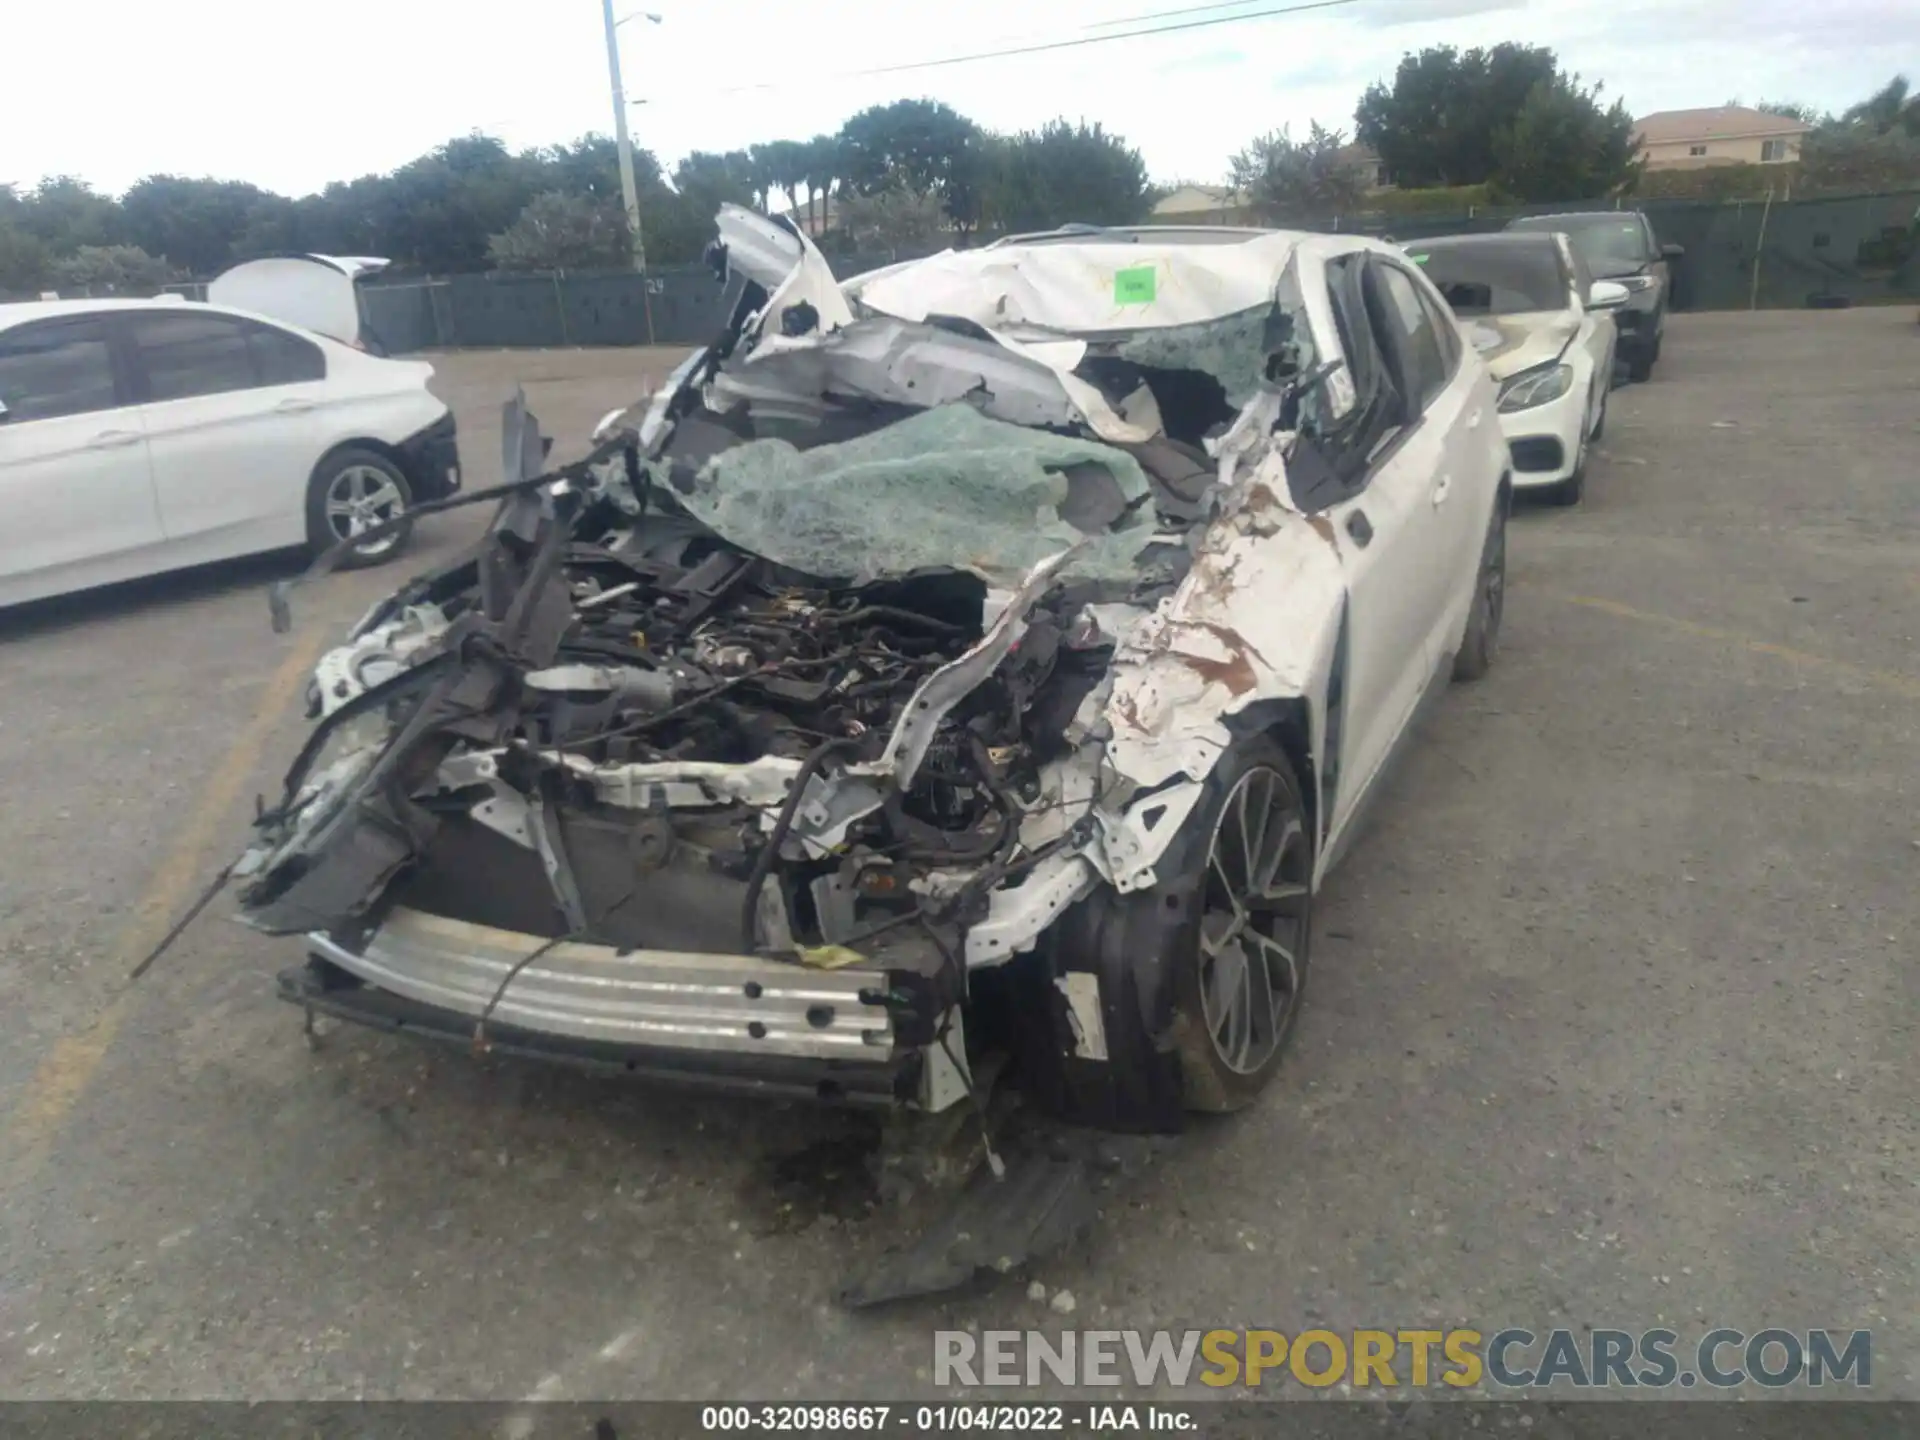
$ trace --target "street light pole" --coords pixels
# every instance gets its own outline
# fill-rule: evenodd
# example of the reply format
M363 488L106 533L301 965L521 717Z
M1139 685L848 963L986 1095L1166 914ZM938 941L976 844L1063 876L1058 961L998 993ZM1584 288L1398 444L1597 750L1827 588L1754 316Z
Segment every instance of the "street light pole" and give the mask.
M632 146L627 121L627 106L622 83L613 0L602 0L607 53L615 121L615 131L624 208L629 231L633 268L643 273L646 269L644 245L634 170Z

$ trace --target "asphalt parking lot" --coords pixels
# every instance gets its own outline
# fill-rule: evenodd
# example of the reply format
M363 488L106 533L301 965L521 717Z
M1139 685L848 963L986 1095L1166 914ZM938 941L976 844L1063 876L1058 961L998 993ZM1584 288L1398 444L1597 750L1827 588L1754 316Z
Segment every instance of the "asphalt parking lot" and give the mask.
M981 1291L859 1315L835 1307L832 1292L877 1238L826 1186L774 1189L775 1160L836 1131L838 1116L668 1095L340 1030L311 1052L271 980L299 951L210 914L136 987L124 972L239 844L256 793L272 792L303 731L297 695L318 649L402 577L392 569L331 578L301 594L293 635L270 633L262 585L289 565L260 561L0 617L0 1190L0 1393L8 1397L895 1397L928 1392L934 1328L1391 1327L1872 1328L1875 1394L1920 1398L1920 1137L1912 1098L1920 1091L1920 330L1905 309L1674 317L1656 380L1617 391L1583 506L1516 515L1504 645L1492 677L1450 694L1320 908L1313 991L1282 1079L1251 1112L1197 1129L1122 1194L1084 1247ZM674 357L632 351L442 356L440 388L458 407L471 485L497 475L497 408L517 376L564 454ZM426 521L408 565L450 554L484 522L478 510ZM1028 1297L1028 1278L1074 1299L1070 1318Z

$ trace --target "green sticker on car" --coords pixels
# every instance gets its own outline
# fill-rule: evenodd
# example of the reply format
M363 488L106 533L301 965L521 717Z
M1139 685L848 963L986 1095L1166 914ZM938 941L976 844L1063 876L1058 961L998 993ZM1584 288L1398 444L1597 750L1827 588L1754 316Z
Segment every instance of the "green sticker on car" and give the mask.
M1139 305L1152 303L1156 297L1156 268L1150 265L1129 268L1117 271L1114 278L1114 304L1119 305Z

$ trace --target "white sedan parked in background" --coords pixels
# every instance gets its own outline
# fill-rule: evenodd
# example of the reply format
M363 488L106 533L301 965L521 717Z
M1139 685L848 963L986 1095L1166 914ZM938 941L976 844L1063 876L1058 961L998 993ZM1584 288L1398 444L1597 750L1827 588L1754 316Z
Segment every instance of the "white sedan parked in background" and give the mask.
M0 607L236 556L301 545L320 551L459 488L454 416L427 388L430 364L377 358L340 343L229 308L165 300L85 300L0 305L0 494L8 521L0 536ZM407 539L403 528L352 552L348 564L374 564L398 553Z
M1499 414L1512 456L1514 485L1560 504L1576 504L1582 497L1591 444L1603 433L1618 336L1613 313L1629 299L1626 287L1611 281L1593 281L1565 235L1557 233L1504 233L1409 242L1407 251L1451 305L1465 333L1500 386Z

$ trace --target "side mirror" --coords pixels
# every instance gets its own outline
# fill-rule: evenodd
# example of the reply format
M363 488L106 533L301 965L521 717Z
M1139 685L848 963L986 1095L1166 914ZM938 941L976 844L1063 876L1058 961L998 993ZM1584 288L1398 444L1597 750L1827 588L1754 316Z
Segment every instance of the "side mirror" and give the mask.
M1619 309L1627 303L1629 292L1625 286L1613 281L1601 280L1593 283L1587 301L1587 309L1595 311Z
M1668 243L1661 246L1660 251L1662 258L1674 261L1681 259L1685 253L1685 248L1677 244Z

